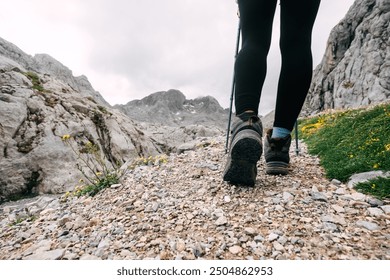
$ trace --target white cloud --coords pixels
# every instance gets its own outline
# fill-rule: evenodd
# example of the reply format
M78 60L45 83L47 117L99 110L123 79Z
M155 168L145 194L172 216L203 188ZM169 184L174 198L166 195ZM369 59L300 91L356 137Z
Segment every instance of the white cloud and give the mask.
M181 90L189 99L202 95L214 95L225 108L229 106L237 26L236 5L234 0L166 0L162 1L150 0L80 0L57 1L43 0L13 0L2 3L0 13L0 36L18 46L29 54L47 53L63 63L77 75L85 74L94 86L111 104L122 103L141 98L153 92L175 88ZM313 36L313 54L316 65L320 62L330 30L345 14L354 0L322 0ZM263 92L260 113L266 113L273 109L280 62L278 45L279 23L276 14L273 41L269 57L269 70Z

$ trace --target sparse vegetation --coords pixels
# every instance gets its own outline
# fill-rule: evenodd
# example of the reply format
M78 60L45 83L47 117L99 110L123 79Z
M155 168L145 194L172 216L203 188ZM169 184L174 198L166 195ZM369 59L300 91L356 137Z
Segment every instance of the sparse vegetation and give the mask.
M78 169L83 175L85 179L80 181L81 185L76 187L74 191L66 194L65 198L71 195L78 196L87 195L94 196L100 191L114 184L117 184L122 175L117 164L116 166L110 167L103 155L98 145L87 139L79 139L78 141L69 135L64 135L62 138L63 142L70 148L82 164L77 163L76 165Z
M14 220L14 221L9 224L10 227L19 225L20 224L25 221L30 222L36 221L37 217L32 215L31 216L19 217Z
M42 85L40 79L36 73L29 71L31 72L28 72L24 73L27 78L29 78L33 85L32 88L40 92L46 92L46 91Z
M197 148L205 148L211 146L211 147L216 145L216 142L214 141L210 141L212 142L204 141L206 142L202 142L196 145Z
M87 139L76 139L69 135L64 135L61 140L68 146L69 146L78 159L82 164L76 164L77 167L83 175L85 179L81 179L78 186L76 186L74 190L65 194L64 198L65 200L69 197L73 196L78 197L86 195L93 196L102 190L114 184L118 184L125 171L121 170L119 164L114 164L114 166L110 168L98 145L93 143ZM167 157L164 155L156 155L158 156L141 157L134 160L128 169L134 169L138 166L155 166L163 164L167 162Z
M107 115L112 115L107 109L106 107L99 105L97 106L100 112Z
M115 172L111 172L113 173L106 175L108 176L103 176L100 173L96 174L99 178L99 180L94 180L94 183L92 183L84 184L84 180L80 180L81 185L75 187L74 191L65 193L65 199L70 196L73 196L78 197L87 195L89 196L93 196L95 195L102 190L110 186L118 183L120 178Z
M349 89L354 87L354 83L353 83L350 81L343 81L345 82L341 85L346 89Z
M133 161L133 162L129 167L129 169L134 169L138 166L153 166L151 165L157 166L168 162L167 156L165 155L156 155L158 156L140 157L138 158Z

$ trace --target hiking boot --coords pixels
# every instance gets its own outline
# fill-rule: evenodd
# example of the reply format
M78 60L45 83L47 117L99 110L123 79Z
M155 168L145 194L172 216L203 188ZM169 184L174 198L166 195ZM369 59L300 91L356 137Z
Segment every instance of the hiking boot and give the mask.
M243 113L236 117L236 119L233 124L231 139L231 143L226 166L224 171L223 180L235 185L239 185L254 186L257 174L257 165L262 153L262 132L263 130L261 121L255 113Z
M275 175L287 175L288 173L289 161L290 163L289 151L291 143L291 134L283 138L271 138L272 134L272 129L267 131L264 143L264 153L266 164L266 174Z

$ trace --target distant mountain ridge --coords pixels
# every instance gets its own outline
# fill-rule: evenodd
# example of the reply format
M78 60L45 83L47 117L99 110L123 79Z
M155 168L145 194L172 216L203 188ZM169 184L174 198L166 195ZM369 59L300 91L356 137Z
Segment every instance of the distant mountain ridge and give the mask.
M115 105L114 107L128 116L132 119L143 122L164 124L169 126L200 125L216 126L221 128L225 128L227 124L228 114L228 109L223 109L215 98L211 96L206 96L188 100L182 92L174 89L171 89L167 91L156 92L139 100L133 100L124 105Z

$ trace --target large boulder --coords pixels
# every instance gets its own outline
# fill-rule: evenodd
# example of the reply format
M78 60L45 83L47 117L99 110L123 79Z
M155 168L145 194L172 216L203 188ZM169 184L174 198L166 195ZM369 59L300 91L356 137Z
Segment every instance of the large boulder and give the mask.
M327 43L326 52L320 65L315 69L312 84L303 111L306 115L327 109L340 108L351 108L380 103L390 98L390 36L390 5L388 0L356 0L343 20L333 28Z

